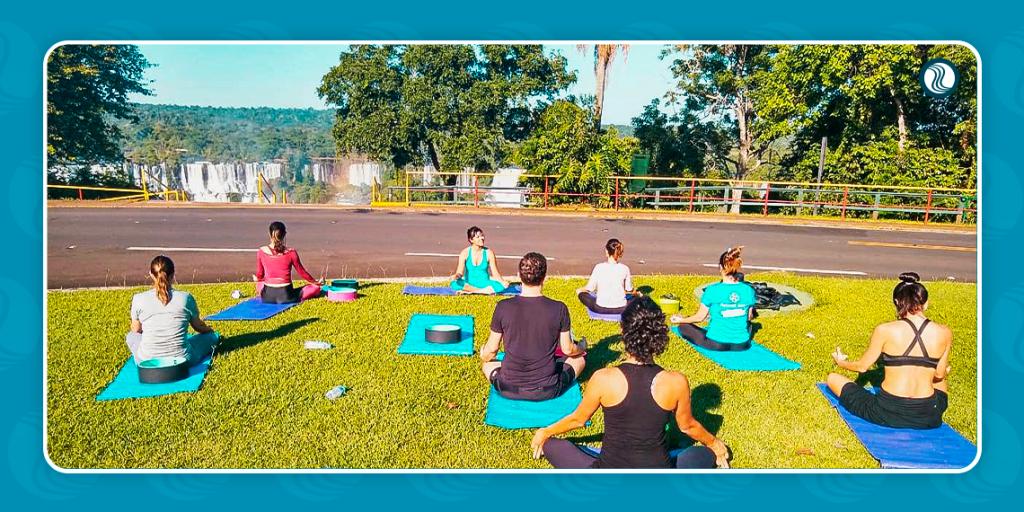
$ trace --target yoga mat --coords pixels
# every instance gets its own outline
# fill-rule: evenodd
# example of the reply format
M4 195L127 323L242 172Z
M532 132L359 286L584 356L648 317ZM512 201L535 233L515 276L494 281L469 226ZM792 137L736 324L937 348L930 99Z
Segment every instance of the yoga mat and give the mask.
M264 304L258 296L254 298L244 301L206 318L205 320L236 320L241 321L248 320L253 321L266 319L300 303L278 304Z
M474 318L469 315L454 315L414 314L410 320L403 340L398 349L398 354L415 355L472 355L474 351ZM427 342L425 338L425 327L435 324L450 324L459 326L462 331L462 341L457 343L441 344Z
M489 385L490 390L484 422L487 425L508 429L518 429L546 427L556 422L574 411L582 400L582 393L578 382L574 382L571 388L565 391L561 396L547 401L537 402L522 400L513 400L502 397L493 387Z
M977 454L977 447L945 423L940 428L925 430L892 428L874 424L853 415L839 404L838 399L823 382L816 385L832 406L836 408L840 416L872 456L880 462L882 468L903 469L962 469L971 464ZM878 391L874 388L866 388L874 394Z
M801 368L801 364L787 359L779 355L756 342L752 342L750 349L743 351L713 351L695 345L686 340L688 344L704 356L725 369L739 371L778 371L797 370ZM682 338L676 326L671 328L672 332Z
M448 286L434 286L434 287L410 285L406 285L401 293L411 295L430 295L453 296L458 294ZM510 285L506 290L496 295L518 295L521 291L520 285ZM473 294L476 295L485 295L483 294Z
M112 382L96 397L97 401L115 400L129 398L144 398L186 392L193 392L198 390L203 382L210 366L211 356L207 357L197 364L189 368L189 376L181 381L155 384L148 384L140 382L139 378L138 367L134 362L134 358L130 356Z
M597 313L591 310L585 306L587 312L589 317L593 320L598 320L616 322L621 322L621 313L613 314ZM626 294L627 300L631 299L634 295ZM597 296L593 293L590 293L591 296Z

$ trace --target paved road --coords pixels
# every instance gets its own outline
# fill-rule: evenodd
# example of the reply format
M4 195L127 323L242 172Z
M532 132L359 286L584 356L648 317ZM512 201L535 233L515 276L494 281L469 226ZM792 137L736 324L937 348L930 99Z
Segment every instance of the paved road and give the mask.
M911 244L975 249L978 239L972 234L902 232L774 225L682 221L503 215L447 214L411 211L329 210L266 210L247 208L51 208L47 209L48 283L49 289L145 284L149 261L160 251L173 257L179 283L250 280L256 264L253 249L267 242L267 227L272 220L281 220L289 226L288 244L297 248L307 269L315 276L364 278L444 276L452 274L456 261L453 257L406 255L410 253L456 254L466 245L465 230L475 224L485 229L488 244L498 255L517 256L533 250L550 257L549 272L554 275L588 275L594 264L603 259L603 244L608 238L617 237L627 245L624 260L636 274L685 273L714 274L718 255L729 246L745 245L745 265L863 273L869 276L891 278L903 271L915 270L926 280L947 279L975 282L977 278L977 253L963 250L906 248L872 244ZM210 252L176 251L165 248L205 248L238 249L246 252ZM499 269L505 275L515 275L515 259L498 259ZM128 247L157 247L166 249L134 251Z

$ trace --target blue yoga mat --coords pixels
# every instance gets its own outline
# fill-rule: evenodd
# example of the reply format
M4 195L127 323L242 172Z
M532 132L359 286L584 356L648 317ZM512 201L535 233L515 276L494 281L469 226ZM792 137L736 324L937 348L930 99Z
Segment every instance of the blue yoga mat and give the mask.
M448 286L436 286L432 287L411 285L406 285L401 293L411 295L432 295L453 296L457 293ZM520 285L510 285L507 289L496 295L518 295L521 291Z
M743 351L713 351L694 345L687 340L688 344L704 356L725 369L737 371L776 371L797 370L801 368L801 364L787 359L777 354L756 342L752 342L750 349ZM681 337L677 327L672 327L672 332Z
M182 380L174 382L153 384L143 383L139 380L138 368L133 357L129 357L113 381L96 397L97 401L115 400L129 398L144 398L184 392L193 392L198 390L203 382L210 366L212 356L208 356L197 364L189 368L189 376Z
M470 315L454 315L414 314L410 320L403 340L398 349L398 354L417 355L472 355L474 351L474 318ZM425 330L428 325L449 324L458 325L462 331L462 339L459 343L443 344L427 342L425 338Z
M598 320L614 322L621 322L621 314L607 314L597 313L585 307L586 310L589 317L594 320Z
M299 304L300 303L277 304L271 304L263 303L259 297L254 298L244 301L206 318L206 320L225 320L250 321L263 320L271 317L287 309Z
M513 400L503 397L491 385L484 422L488 425L508 429L517 429L547 427L575 411L582 399L582 393L578 382L574 382L571 388L565 391L561 396L547 401L537 402L522 400Z
M971 464L977 454L977 447L945 423L940 428L925 430L891 428L874 424L853 415L839 404L838 399L824 383L818 383L817 387L825 396L831 405L836 408L841 417L872 456L879 461L883 468L910 469L962 469ZM878 389L866 388L874 394Z

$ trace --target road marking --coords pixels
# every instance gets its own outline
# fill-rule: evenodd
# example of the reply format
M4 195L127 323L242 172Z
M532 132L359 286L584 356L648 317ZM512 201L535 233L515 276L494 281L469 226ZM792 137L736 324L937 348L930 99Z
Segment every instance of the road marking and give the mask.
M126 250L133 251L162 252L255 252L258 250L254 248L199 248L177 247L133 247L127 247Z
M424 253L408 252L403 255L408 256L440 257L458 257L460 254L438 253ZM495 257L501 259L506 259L519 260L523 257L521 256L496 255ZM546 257L547 261L555 261L555 258L551 257Z
M885 247L921 249L969 252L977 252L977 247L953 246L932 245L924 244L898 243L880 242L856 241L848 241L848 244L862 246Z
M860 271L838 270L810 269L781 267L763 266L748 265L744 264L743 269L764 270L813 273L866 276L869 274ZM703 264L702 266L718 268L719 264Z

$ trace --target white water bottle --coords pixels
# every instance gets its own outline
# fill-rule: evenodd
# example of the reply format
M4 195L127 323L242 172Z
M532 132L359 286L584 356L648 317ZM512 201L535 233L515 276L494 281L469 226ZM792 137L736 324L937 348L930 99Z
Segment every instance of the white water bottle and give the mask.
M326 399L332 400L344 396L348 391L346 387L342 385L339 385L329 390L325 395Z
M305 342L304 347L307 349L332 349L333 345L327 342L318 340L310 340Z

